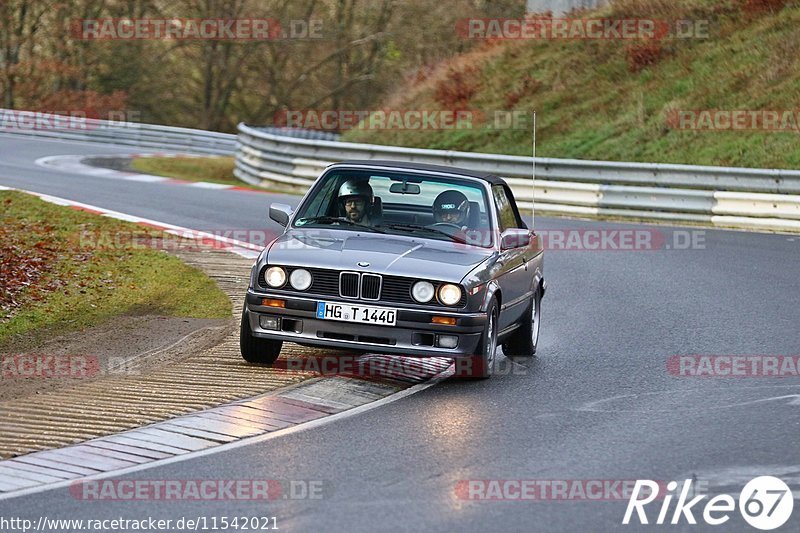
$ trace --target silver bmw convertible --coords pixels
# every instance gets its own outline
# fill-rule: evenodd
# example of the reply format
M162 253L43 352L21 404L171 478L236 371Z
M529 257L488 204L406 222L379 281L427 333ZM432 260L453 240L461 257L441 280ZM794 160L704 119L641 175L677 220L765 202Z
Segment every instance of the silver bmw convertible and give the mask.
M543 274L543 252L537 235L529 229L521 216L509 186L498 176L457 168L391 161L347 161L327 167L294 210L285 204L271 204L268 216L285 228L284 233L261 252L253 267L241 319L240 348L245 361L270 365L278 358L284 341L313 346L420 357L450 357L469 362L467 375L483 378L491 376L497 347L500 342L506 355L530 356L536 353L540 329L541 305L546 286Z

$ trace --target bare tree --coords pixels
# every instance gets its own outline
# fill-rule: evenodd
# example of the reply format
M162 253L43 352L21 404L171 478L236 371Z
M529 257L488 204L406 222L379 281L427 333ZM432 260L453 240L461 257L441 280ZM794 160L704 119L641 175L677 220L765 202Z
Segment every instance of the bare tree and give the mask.
M277 110L323 107L337 109L365 109L379 105L383 96L401 86L408 73L468 49L476 43L463 40L454 29L457 19L472 16L519 16L524 6L516 0L335 0L0 0L0 90L4 107L13 107L78 102L84 93L95 100L116 95L111 101L132 106L149 121L231 131L239 121L270 123ZM257 40L83 40L74 37L72 27L76 21L108 18L149 18L216 19L259 18L278 20L289 30L292 21L314 26L313 21L321 21L322 37Z
M33 60L33 39L41 28L42 19L47 12L52 2L45 2L29 0L8 0L0 4L0 68L2 75L0 82L3 98L3 105L8 108L14 108L16 101L15 90L18 78L18 68L22 60ZM22 53L27 46L27 59Z

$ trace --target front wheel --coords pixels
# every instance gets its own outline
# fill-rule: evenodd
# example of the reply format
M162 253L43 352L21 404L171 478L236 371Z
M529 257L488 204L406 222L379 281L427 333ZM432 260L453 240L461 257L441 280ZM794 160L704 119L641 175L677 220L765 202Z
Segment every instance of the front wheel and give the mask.
M282 346L282 341L269 339L258 338L253 336L246 309L242 313L240 329L240 351L243 358L250 363L269 365L275 362L279 356Z
M480 353L471 358L472 362L471 376L480 379L486 379L492 376L497 345L497 327L499 312L496 300L493 299L490 304L487 310L487 320L479 347Z
M519 328L511 334L511 337L503 343L503 349L505 354L509 356L525 356L529 357L535 355L537 350L541 320L541 302L542 300L541 291L538 287L532 298L527 311L521 320L523 321Z

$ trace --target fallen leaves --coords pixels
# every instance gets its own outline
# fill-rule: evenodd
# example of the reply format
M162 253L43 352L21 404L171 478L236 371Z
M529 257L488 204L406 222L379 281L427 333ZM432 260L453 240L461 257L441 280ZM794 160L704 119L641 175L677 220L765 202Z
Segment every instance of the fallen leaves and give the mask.
M0 228L0 262L0 309L5 321L23 304L23 294L30 300L40 300L43 288L38 282L44 277L58 250L57 244L46 239L38 240L30 244L30 236L47 235L46 227L21 223L6 219ZM6 199L4 203L8 205L10 199Z

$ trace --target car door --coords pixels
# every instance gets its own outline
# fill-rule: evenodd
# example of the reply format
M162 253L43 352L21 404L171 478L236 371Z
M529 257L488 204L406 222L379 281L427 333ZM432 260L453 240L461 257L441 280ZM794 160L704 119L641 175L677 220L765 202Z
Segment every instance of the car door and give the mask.
M500 267L498 280L502 293L502 301L499 328L501 329L517 321L524 312L530 295L531 283L531 274L527 263L531 258L525 255L530 251L529 247L524 246L501 250L498 262ZM520 218L511 195L503 185L493 185L492 191L500 233L510 228L522 228L526 227Z

